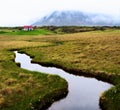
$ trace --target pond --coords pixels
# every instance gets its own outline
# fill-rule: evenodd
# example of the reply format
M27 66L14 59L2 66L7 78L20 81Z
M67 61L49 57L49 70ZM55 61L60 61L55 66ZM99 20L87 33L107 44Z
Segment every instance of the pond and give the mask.
M15 52L15 56L16 54L15 61L20 63L20 67L28 70L41 72L49 74L56 74L60 76L65 79L68 83L68 95L64 98L60 100L53 103L48 109L49 110L101 110L99 106L99 98L102 93L106 90L113 86L105 82L100 81L94 78L87 78L83 76L78 76L71 74L68 73L61 69L60 69L53 67L45 67L38 64L32 63L31 62L32 60L28 55L19 53L16 50Z

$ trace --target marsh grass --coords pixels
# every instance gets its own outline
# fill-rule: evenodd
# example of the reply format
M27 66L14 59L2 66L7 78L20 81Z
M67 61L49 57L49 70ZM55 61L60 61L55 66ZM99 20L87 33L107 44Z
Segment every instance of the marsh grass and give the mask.
M28 54L33 57L33 62L36 62L51 66L52 65L61 67L66 70L72 71L72 73L77 74L83 73L92 76L108 81L112 83L117 86L112 88L101 96L101 100L100 105L107 110L119 110L120 94L119 89L120 91L120 60L119 62L120 56L120 30L118 29L100 31L99 30L95 31L78 33L70 34L65 34L57 35L59 34L45 35L40 35L36 34L32 35L21 35L11 33L7 30L9 34L4 33L0 35L0 93L0 110L27 110L32 109L39 104L38 108L40 108L47 103L53 102L55 97L67 91L67 82L62 79L58 76L48 75L40 73L27 71L19 68L13 61L15 56L11 50L19 50L20 52L24 52ZM112 91L116 90L116 92Z
M45 36L40 39L43 41L50 42L54 44L53 46L39 47L32 48L28 49L26 49L26 52L31 55L34 56L34 61L39 62L50 62L54 63L59 62L65 67L70 68L82 69L86 69L90 71L103 71L109 73L107 74L118 73L119 75L120 67L119 63L120 53L120 38L118 33L115 35L110 32L105 32L102 34L98 32L99 33L94 33L92 32L88 33L76 34L56 36L46 37ZM54 42L62 42L58 45ZM39 51L41 55L39 55L38 51ZM48 54L45 53L47 52Z
M82 73L82 75L93 76L97 78L102 80L107 81L116 85L120 84L120 34L120 30L108 30L104 31L86 32L84 33L70 34L50 36L42 36L39 40L41 41L53 43L54 45L42 47L35 47L28 49L21 50L28 54L35 57L33 57L33 62L36 62L45 65L61 67L67 71L71 72L78 75ZM116 86L111 89L103 94L102 93L100 104L105 110L119 110L120 108L119 104L120 100L120 90L119 92L120 86ZM116 93L110 92L114 90L112 89L117 89ZM55 42L60 42L60 44L59 45Z
M43 100L42 99L45 94L49 94L49 90L52 93L50 98L51 100L51 97L54 99L54 92L55 90L60 91L58 95L61 95L63 91L61 91L61 89L65 91L66 89L67 91L67 85L66 81L65 81L58 76L53 76L55 75L48 76L50 75L34 72L32 72L20 69L19 68L17 65L13 64L13 62L12 61L9 61L5 62L1 62L3 68L0 73L0 96L1 94L0 101L0 109L3 110L16 110L14 109L21 110L27 110L31 109L30 103L34 103L39 100ZM39 99L40 95L42 97ZM41 104L40 102L39 104ZM10 65L12 66L9 66Z
M26 70L21 69L15 64L14 59L15 56L12 50L20 49L24 48L28 48L42 46L48 46L52 44L48 42L30 42L25 39L32 39L31 37L29 38L28 36L24 36L24 38L19 36L7 36L9 35L4 36L0 35L0 110L29 110L34 108L35 105L36 109L39 104L42 107L49 103L50 105L53 101L50 100L55 100L55 99L57 95L60 96L60 95L64 96L64 91L67 95L67 82L63 79L58 76L54 75L49 75L41 73L28 71ZM46 95L47 94L49 95L49 99L50 101L43 104L44 103L39 102L39 100L41 100L45 101L44 98ZM56 96L53 95L56 94Z

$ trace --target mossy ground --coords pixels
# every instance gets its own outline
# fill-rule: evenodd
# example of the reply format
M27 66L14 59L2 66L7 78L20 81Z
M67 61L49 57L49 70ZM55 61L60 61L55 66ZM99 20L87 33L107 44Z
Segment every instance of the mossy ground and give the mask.
M84 75L88 75L92 76L99 77L104 80L109 81L115 85L116 86L112 88L106 92L101 96L101 106L107 110L119 110L120 108L120 104L119 106L120 100L120 85L119 87L120 81L120 60L119 62L120 56L120 30L118 29L106 29L108 30L100 31L101 30L95 31L78 33L70 34L65 34L57 35L59 34L45 35L32 35L34 36L25 35L19 36L21 35L8 35L6 34L0 35L0 55L2 55L0 59L0 73L2 77L9 77L10 81L8 81L4 79L3 80L1 84L4 85L7 83L11 82L15 82L20 80L20 85L26 80L20 79L18 78L20 77L22 72L23 76L27 74L28 76L29 77L37 80L37 75L39 78L39 74L37 73L31 76L28 75L29 72L18 68L12 61L14 57L12 52L7 51L12 50L19 49L19 51L24 52L28 54L33 57L33 61L36 62L48 65L56 65L63 68L67 70L71 70L75 71L74 74L80 74L81 71L83 71ZM31 95L35 97L31 98L31 99L36 100L36 99L39 94L36 93L37 89L37 85L35 89L30 92L34 93ZM61 85L65 83L64 81L58 78L56 85L59 85L59 80L63 83L60 83L61 87L65 88L66 86ZM0 100L1 105L4 105L3 101L4 102L5 102L4 97L1 97L1 102ZM16 100L19 100L19 96L21 97L21 95L15 95L13 98L14 94L11 99L18 97ZM12 75L11 77L11 73L14 73L18 75L16 79ZM38 81L38 82L34 84L40 85L45 85ZM54 83L54 77L59 77L57 76L51 76L51 82L52 78ZM48 84L53 85L48 82L44 82L46 86ZM47 75L42 75L47 78L42 78L44 79L48 78ZM13 83L13 84L16 88L17 85ZM46 91L49 88L45 87ZM23 91L26 88L22 88ZM51 91L47 91L48 94ZM32 96L26 96L28 98ZM26 103L26 107L27 105L29 103ZM26 102L30 99L27 99ZM1 86L2 88L5 86ZM28 80L29 78L25 79ZM9 69L4 69L7 68ZM43 92L42 90L41 93Z

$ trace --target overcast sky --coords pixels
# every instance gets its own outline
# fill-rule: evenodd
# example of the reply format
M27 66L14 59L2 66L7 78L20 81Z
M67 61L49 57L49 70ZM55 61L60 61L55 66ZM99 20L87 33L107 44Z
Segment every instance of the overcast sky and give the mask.
M39 19L43 16L53 11L60 10L79 10L83 12L94 13L101 13L109 15L113 17L118 20L120 19L120 0L0 0L0 26L16 26L30 24L37 19Z

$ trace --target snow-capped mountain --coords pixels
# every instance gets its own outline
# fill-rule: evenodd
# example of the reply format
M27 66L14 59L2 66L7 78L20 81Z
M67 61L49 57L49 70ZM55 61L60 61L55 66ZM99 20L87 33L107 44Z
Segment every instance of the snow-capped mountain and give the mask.
M102 14L92 14L84 13L77 11L56 11L52 13L46 16L45 16L39 20L32 24L35 26L112 26L116 25L118 26L120 25L120 21L117 21L117 22L110 16L109 16Z

